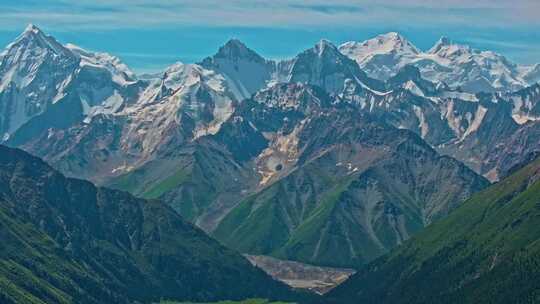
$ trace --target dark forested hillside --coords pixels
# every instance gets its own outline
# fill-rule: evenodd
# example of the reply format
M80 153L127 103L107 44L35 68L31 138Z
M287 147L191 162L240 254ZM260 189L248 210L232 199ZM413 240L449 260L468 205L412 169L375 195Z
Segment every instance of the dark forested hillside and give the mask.
M0 146L0 303L125 303L158 301L162 299L189 300L199 300L242 299L252 297L277 298L289 298L292 292L284 285L273 280L238 254L221 246L193 225L185 221L169 207L158 201L148 201L136 198L124 192L98 188L86 181L66 178L39 159L31 156L23 151Z

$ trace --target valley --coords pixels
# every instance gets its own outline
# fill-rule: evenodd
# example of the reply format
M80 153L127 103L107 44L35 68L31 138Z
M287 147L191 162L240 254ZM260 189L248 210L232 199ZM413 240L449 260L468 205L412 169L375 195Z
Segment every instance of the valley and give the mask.
M187 63L177 62L159 72L139 75L114 55L92 51L58 40L31 23L0 55L0 241L0 303L211 303L234 304L330 303L494 303L534 303L538 300L536 230L540 144L540 90L538 66L516 64L501 54L460 44L443 37L427 50L421 50L399 33L391 32L363 41L351 41L338 45L324 39L288 58L268 59L236 38L230 39L209 56Z

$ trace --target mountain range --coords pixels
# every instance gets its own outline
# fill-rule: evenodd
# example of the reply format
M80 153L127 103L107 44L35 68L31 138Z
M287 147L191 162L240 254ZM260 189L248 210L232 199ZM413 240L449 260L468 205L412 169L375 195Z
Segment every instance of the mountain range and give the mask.
M139 78L115 56L83 50L73 45L63 45L31 24L0 56L0 131L5 144L23 149L42 158L67 176L88 179L98 184L129 191L140 197L164 200L184 217L229 246L244 253L268 255L326 266L355 267L367 263L398 245L432 222L446 216L470 195L488 186L488 180L496 181L507 176L515 166L540 151L540 86L535 84L534 67L519 66L499 55L453 44L444 38L427 53L420 51L399 34L391 33L360 43L347 43L339 47L324 39L292 58L279 61L267 60L238 40L231 39L213 55L193 64L176 63L155 76Z
M531 85L540 80L538 70L538 65L526 66L514 63L503 56L494 52L474 49L469 46L455 43L446 37L442 37L427 51L420 50L404 37L397 33L391 32L362 42L350 41L339 46L340 51L358 62L361 68L372 77L383 80L387 80L394 75L402 68L408 65L416 66L421 70L423 77L433 82L445 84L472 93L506 91L515 91Z

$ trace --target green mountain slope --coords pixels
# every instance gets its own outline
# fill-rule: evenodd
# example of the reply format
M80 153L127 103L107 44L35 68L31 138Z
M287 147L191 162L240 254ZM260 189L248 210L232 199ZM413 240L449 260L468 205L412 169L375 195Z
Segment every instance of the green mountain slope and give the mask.
M540 158L502 181L475 195L445 219L432 225L408 242L390 254L381 258L370 264L346 282L327 295L324 303L476 303L540 303L540 196Z
M0 146L0 303L125 303L158 301L162 299L205 301L246 299L254 297L290 299L292 293L286 286L273 280L238 254L220 245L191 224L185 221L169 207L158 201L149 201L135 198L127 193L94 187L90 182L66 178L52 169L42 161L22 151Z
M487 186L487 181L454 159L440 155L418 136L412 132L391 126L347 103L333 103L333 99L320 88L301 84L279 84L243 101L215 135L201 138L188 145L174 147L161 157L114 180L109 185L146 197L158 197L169 203L184 216L227 245L244 253L266 255L326 266L351 267L362 265L385 253L434 220L445 215L473 193Z
M387 252L436 219L445 215L473 193L486 187L488 182L452 158L441 156L414 133L382 124L347 107L339 109L325 109L318 114L311 115L291 141L297 141L297 154L292 156L298 160L290 167L271 172L276 176L281 175L273 184L262 184L258 191L247 197L228 213L213 232L214 236L228 246L246 253L272 256L314 264L337 267L358 267ZM279 157L279 149L276 153L262 153L262 160L269 154L267 164Z

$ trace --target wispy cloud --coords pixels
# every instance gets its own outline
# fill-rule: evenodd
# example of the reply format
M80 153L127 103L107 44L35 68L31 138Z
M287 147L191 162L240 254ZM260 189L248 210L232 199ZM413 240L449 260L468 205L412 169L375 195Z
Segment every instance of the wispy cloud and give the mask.
M362 12L361 7L352 5L346 5L342 4L340 5L306 4L291 4L289 8L304 10L309 10L320 13L329 14L351 13L352 12L357 13Z
M198 26L281 27L298 27L337 26L362 27L376 22L391 25L404 25L415 27L445 25L482 27L499 27L540 25L540 19L537 15L540 10L540 0L516 0L512 1L500 0L479 0L475 1L453 0L440 1L426 0L409 0L395 1L385 0L373 1L359 0L313 1L283 0L266 1L256 0L232 0L228 1L214 0L108 0L81 0L77 1L65 0L45 0L41 1L29 0L4 0L0 5L0 26L4 28L13 28L20 27L21 22L33 22L56 28L69 29L77 28L92 29L185 26Z
M481 49L492 49L520 62L540 62L540 34L537 30L540 26L540 0L375 0L275 0L271 1L253 0L29 0L0 0L0 41L6 44L29 23L34 23L63 41L113 53L122 57L131 65L144 70L164 66L178 60L190 62L199 60L214 51L217 46L229 37L239 35L251 45L259 48L263 55L272 58L281 58L292 55L323 37L339 43L349 40L363 40L386 31L399 31L422 48L429 48L439 36L445 35Z

